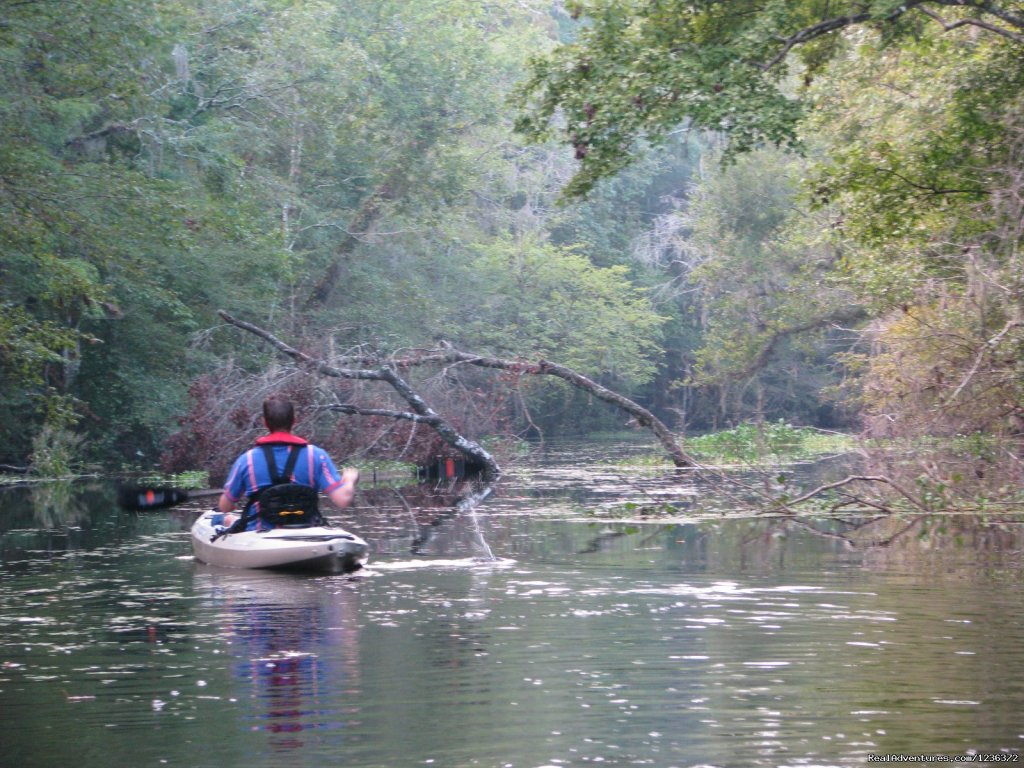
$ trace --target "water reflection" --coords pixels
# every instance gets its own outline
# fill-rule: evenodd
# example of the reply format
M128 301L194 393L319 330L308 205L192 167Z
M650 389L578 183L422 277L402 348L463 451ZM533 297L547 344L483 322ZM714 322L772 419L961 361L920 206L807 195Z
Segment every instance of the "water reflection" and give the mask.
M249 729L267 734L267 748L277 753L295 750L308 746L310 730L343 728L356 712L360 678L357 592L347 578L311 579L296 575L260 572L239 572L200 566L195 578L198 593L208 597L226 654L233 658L230 664L237 700L247 704Z
M0 507L3 513L0 517L0 530L36 528L51 529L77 525L89 519L102 491L99 487L71 481L54 481L42 483L28 484L0 490Z
M114 489L110 483L60 481L0 489L0 567L11 571L37 570L45 564L61 563L82 554L120 545L143 533L181 529L181 522L177 516L192 514L179 510L160 516L143 517L121 511L116 505Z
M497 560L487 541L477 512L494 491L494 487L471 481L447 483L442 485L430 484L401 488L374 489L360 496L359 508L338 519L341 524L359 532L370 541L372 552L378 555L413 555L419 557L446 557L453 549L464 550L467 545L475 556L491 561ZM450 534L454 531L469 534L453 541Z
M571 451L563 465L513 470L483 505L459 509L470 488L368 490L334 521L365 536L375 549L361 578L229 571L195 564L186 531L196 508L127 517L101 500L84 502L89 514L64 525L0 503L4 563L0 564L0 724L4 734L3 762L21 766L218 765L487 766L703 766L863 765L869 754L1018 750L1024 742L1024 657L1018 640L1024 631L1024 526L1017 516L795 518L711 516L640 522L586 516L619 494L618 503L709 491L684 473L636 473L579 464Z

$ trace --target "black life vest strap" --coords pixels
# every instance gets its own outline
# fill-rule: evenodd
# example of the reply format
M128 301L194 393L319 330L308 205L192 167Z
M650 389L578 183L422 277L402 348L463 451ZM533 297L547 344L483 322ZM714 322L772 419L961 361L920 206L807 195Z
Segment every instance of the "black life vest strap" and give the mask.
M276 485L291 482L291 477L299 455L305 446L299 446L297 451L294 446L288 446L288 456L283 471L278 474L272 445L267 444L260 445L266 461L271 478L271 485Z

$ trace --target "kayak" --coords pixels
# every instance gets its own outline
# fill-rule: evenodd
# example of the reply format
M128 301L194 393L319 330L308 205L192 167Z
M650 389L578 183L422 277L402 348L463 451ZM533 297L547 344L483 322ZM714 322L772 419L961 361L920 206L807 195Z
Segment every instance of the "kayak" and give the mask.
M335 573L356 571L368 560L368 545L363 539L341 528L322 526L282 527L264 531L248 531L217 536L223 529L223 514L209 511L198 518L190 530L195 559L210 565L236 568L305 570Z

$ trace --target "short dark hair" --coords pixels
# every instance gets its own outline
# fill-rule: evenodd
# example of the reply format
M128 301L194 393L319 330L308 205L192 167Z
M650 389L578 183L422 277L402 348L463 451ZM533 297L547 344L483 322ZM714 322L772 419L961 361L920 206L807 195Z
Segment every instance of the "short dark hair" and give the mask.
M281 395L273 395L265 400L263 404L263 414L268 429L272 431L290 431L294 423L294 407L291 401Z

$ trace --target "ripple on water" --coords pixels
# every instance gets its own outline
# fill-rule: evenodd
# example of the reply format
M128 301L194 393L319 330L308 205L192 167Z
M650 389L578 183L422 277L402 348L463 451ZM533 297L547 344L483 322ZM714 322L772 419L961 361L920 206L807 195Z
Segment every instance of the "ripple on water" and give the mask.
M698 766L863 765L869 752L946 752L1019 747L1024 668L1018 640L1024 628L1024 598L1004 569L995 575L981 567L945 581L879 565L814 557L794 569L788 560L758 560L759 547L798 556L797 539L752 540L732 522L646 529L634 535L621 526L552 522L549 515L603 504L621 489L612 469L585 475L569 470L537 476L546 489L575 492L595 480L597 496L544 499L530 488L497 503L488 538L494 552L516 558L487 564L474 559L468 527L437 528L433 555L413 558L397 524L388 533L397 543L358 578L223 572L193 563L186 533L157 530L156 516L132 521L143 529L87 553L46 554L42 546L26 571L0 578L0 695L5 759L15 764L71 764L91 768L116 764L129 743L132 763L265 766L346 761L351 765ZM53 739L54 730L84 738Z

